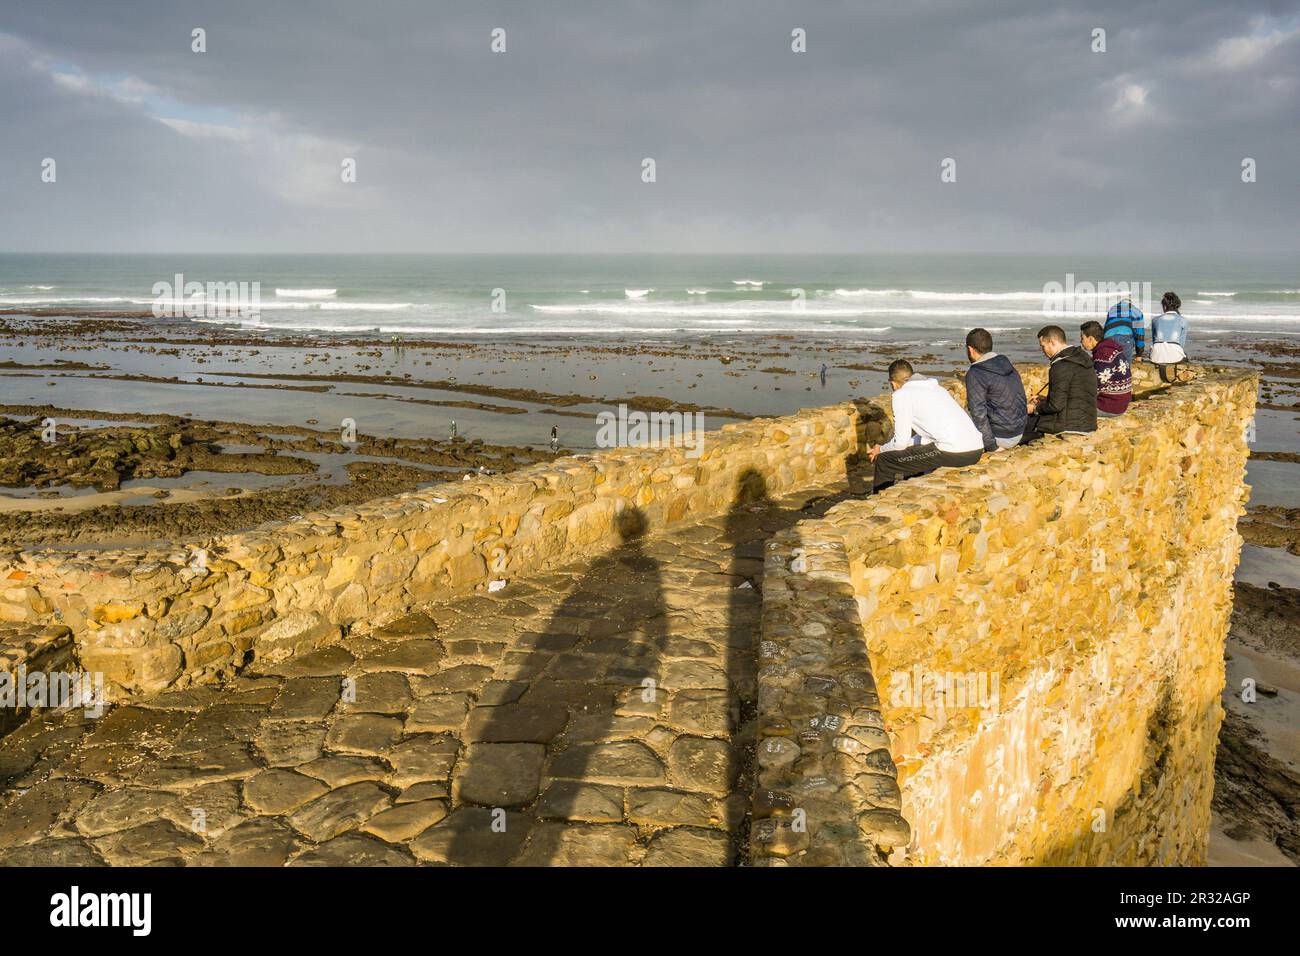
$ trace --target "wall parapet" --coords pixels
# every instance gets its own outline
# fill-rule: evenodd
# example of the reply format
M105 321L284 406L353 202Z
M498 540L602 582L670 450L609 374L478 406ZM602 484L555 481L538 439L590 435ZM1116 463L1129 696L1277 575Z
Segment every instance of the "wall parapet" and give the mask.
M1245 502L1246 426L1253 415L1257 380L1245 370L1205 369L1190 385L1154 390L1148 369L1140 369L1138 402L1091 434L1048 438L1034 446L989 455L971 468L942 470L867 499L843 502L818 519L804 521L770 541L765 569L757 777L751 854L755 861L793 865L864 862L1105 864L1200 863L1205 859L1232 579L1241 543L1234 526ZM1038 389L1042 367L1024 369L1027 392ZM793 825L795 811L804 811L803 835Z
M420 605L602 552L622 542L629 515L646 532L720 514L731 507L739 475L757 472L772 495L844 479L847 459L857 451L855 408L846 404L728 425L706 434L702 452L671 445L625 448L564 458L500 476L452 482L351 507L171 547L69 552L49 549L0 554L0 620L34 635L50 625L70 628L81 667L103 674L110 697L152 692L227 677L251 657L275 661L332 641L345 629L379 625Z

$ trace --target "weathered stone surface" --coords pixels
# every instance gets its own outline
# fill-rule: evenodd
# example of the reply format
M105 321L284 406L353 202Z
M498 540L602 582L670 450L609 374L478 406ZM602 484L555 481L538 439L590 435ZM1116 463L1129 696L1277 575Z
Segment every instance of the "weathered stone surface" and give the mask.
M567 709L560 705L504 704L500 706L477 707L470 713L464 736L467 741L548 743L563 730L568 718Z
M84 739L83 746L90 747L125 744L135 747L155 749L171 743L192 717L184 711L167 711L131 706L116 707L95 724L94 730Z
M434 694L420 700L406 718L405 729L406 733L416 733L429 732L434 733L459 731L469 713L470 699L468 694L456 693L454 694Z
M441 670L421 683L423 693L455 693L476 690L492 677L493 669L489 666L465 664Z
M266 818L255 818L229 829L212 842L210 850L195 857L194 865L230 867L271 867L284 865L303 845L290 828L280 821Z
M191 831L178 828L170 821L156 820L131 829L119 831L93 840L96 851L112 866L134 866L154 864L167 860L179 861L205 848L202 839Z
M448 736L419 735L408 739L388 751L385 756L394 769L389 778L393 786L404 787L427 781L441 782L447 779L461 748L457 739Z
M735 782L735 776L738 770L738 760L727 741L701 737L681 737L672 744L668 759L670 772L674 782L683 787L719 793L730 792Z
M688 732L710 735L724 735L730 732L731 724L729 696L724 690L686 689L674 693L669 704L669 721Z
M642 865L666 867L706 866L713 867L730 865L732 854L727 834L719 830L680 827L659 831L650 839Z
M391 799L384 790L372 782L361 782L344 786L329 792L303 807L289 817L289 821L296 830L313 841L319 843L352 829L356 827L390 804Z
M75 825L80 832L89 836L99 836L127 829L162 818L176 811L183 803L176 794L160 791L128 788L120 790L104 792L89 802L76 817Z
M411 701L411 690L406 674L394 671L379 671L358 676L351 688L351 693L346 695L341 707L348 712L400 715L405 713Z
M252 741L259 728L265 711L258 707L217 703L194 716L176 738L170 748L170 756L200 754L231 743Z
M257 659L268 662L278 662L297 654L304 653L335 641L341 635L339 626L323 620L316 614L298 611L277 619L260 631L252 640L254 653Z
M399 739L402 732L402 721L396 718L367 713L342 716L336 719L326 737L326 747L332 751L345 754L372 755L383 753Z
M258 774L245 781L243 787L244 800L253 809L261 814L277 815L289 812L311 801L325 793L329 789L320 780L288 770L272 769Z
M412 637L431 636L437 632L438 628L436 620L426 612L419 612L406 615L379 628L372 632L372 636L384 640L404 640Z
M274 767L292 767L312 761L320 757L328 729L322 724L304 721L269 721L264 721L253 743L268 765Z
M878 845L888 847L907 846L911 837L909 825L897 811L881 809L871 809L858 816L858 823L862 830Z
M577 745L552 757L547 772L552 776L620 783L643 783L663 780L665 775L662 763L650 748L633 740L599 744Z
M369 819L362 829L389 843L403 843L415 837L447 816L448 808L445 800L425 800L414 802L401 803L377 814Z
M664 788L632 789L627 796L628 820L639 825L717 827L724 826L726 822L722 805L716 798L708 795Z
M439 662L443 656L443 649L439 641L412 639L391 644L364 658L359 662L359 666L366 671L397 671L414 674L433 674L437 672Z
M538 796L542 764L545 757L545 749L541 744L523 743L479 743L470 746L453 780L453 796L456 802L492 807L519 807L530 803Z
M298 720L321 719L328 715L340 701L340 680L336 677L303 677L287 680L266 716L272 720Z
M241 805L241 786L235 781L220 781L195 788L184 793L179 806L168 811L166 817L182 829L187 829L209 840L216 838L232 827L246 819L248 814Z
M612 825L540 823L536 827L517 863L524 866L620 866L629 863L637 834L633 828L622 825Z
M538 815L544 819L574 820L597 823L618 822L624 820L623 801L623 790L618 787L585 783L578 781L558 780L549 785L541 797L538 806Z
M86 782L70 780L52 780L38 784L19 796L0 811L0 848L12 847L37 840L46 834L58 821L68 819L98 794L98 788Z
M382 762L370 757L327 755L295 768L298 772L322 780L329 788L334 789L362 781L382 781L388 776L389 770Z
M407 786L398 796L394 802L398 804L448 798L450 794L450 781L437 780L439 781L421 781Z
M219 781L241 779L259 771L261 767L250 756L247 745L239 743L218 744L195 753L170 755L140 773L135 780L142 786L163 789L183 790Z
M84 840L77 839L48 839L0 850L0 867L101 867L107 865Z
M505 866L513 860L527 838L533 826L532 818L523 813L491 810L483 807L461 807L442 821L426 830L408 844L410 850L420 859L427 862L477 866Z
M260 668L263 672L288 677L325 677L341 675L354 661L353 655L341 646L328 646L306 654L295 656L281 663Z
M288 866L325 866L329 867L350 866L372 867L413 866L416 862L399 848L367 835L348 833L324 842L293 859Z

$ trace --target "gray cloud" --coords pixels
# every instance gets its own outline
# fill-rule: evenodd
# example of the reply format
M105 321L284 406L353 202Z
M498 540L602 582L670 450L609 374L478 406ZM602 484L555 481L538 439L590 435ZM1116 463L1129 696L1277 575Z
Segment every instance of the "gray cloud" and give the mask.
M50 0L6 10L0 28L0 247L12 250L628 251L1163 250L1296 250L1300 171L1300 3L1256 0L1226 6L1213 0L1093 3L1056 11L1036 2L868 4L858 2L544 3L318 2L88 4ZM359 183L340 183L339 162L357 158ZM40 183L40 160L58 160L58 184ZM1241 183L1242 157L1258 161L1259 182ZM490 53L489 31L507 30L508 52ZM807 29L808 53L790 52L792 28ZM943 157L957 159L957 183L938 180ZM207 30L208 53L189 51L193 27ZM1107 53L1090 52L1092 28L1107 29ZM656 159L658 182L640 182L640 161Z

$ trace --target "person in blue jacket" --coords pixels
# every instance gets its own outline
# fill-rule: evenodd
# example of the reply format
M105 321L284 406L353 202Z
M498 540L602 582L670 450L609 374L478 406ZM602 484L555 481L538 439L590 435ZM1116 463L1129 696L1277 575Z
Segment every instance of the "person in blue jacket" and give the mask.
M969 415L982 436L985 451L1009 448L1019 444L1026 426L1027 416L1026 393L1019 373L1007 358L993 351L991 334L986 329L978 328L968 332L966 339L967 356L971 364L966 377L966 402Z
M1152 343L1150 359L1157 366L1162 382L1180 384L1190 379L1190 374L1185 378L1180 376L1177 366L1187 363L1186 345L1187 321L1180 313L1181 299L1175 292L1166 292L1161 299L1162 314L1152 321Z
M1141 355L1146 348L1143 312L1133 304L1130 298L1125 297L1109 309L1103 331L1103 339L1112 338L1123 350L1126 362L1132 366L1135 355Z

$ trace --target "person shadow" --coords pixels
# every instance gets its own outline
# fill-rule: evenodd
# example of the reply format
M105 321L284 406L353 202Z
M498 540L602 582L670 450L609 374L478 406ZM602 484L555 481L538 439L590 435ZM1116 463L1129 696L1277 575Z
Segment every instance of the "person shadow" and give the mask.
M767 539L764 519L772 519L775 504L770 497L764 475L750 468L742 473L737 482L734 499L724 522L724 538L730 550L730 571L733 581L728 598L727 631L723 665L728 678L728 708L731 725L731 745L728 750L726 779L731 783L731 793L745 798L726 801L726 827L733 840L733 855L744 855L749 844L750 802L747 797L753 785L757 715L757 664L761 619L761 593L765 543Z
M620 544L591 562L578 576L541 631L522 633L469 715L453 784L454 824L445 856L447 863L463 865L610 865L625 862L633 845L651 830L703 826L672 815L682 811L673 801L710 800L720 811L708 828L727 833L725 861L715 853L709 862L742 862L747 848L757 715L757 670L764 550L769 537L853 494L848 489L792 507L772 499L763 474L748 468L739 475L716 538L702 547L722 551L716 572L674 566L671 608L659 555L672 562L677 540L647 538L645 514L631 506L615 518ZM719 611L710 650L700 646L707 625L669 628L669 615L702 614L704 622L715 605ZM674 756L679 745L707 755L696 778L685 779ZM510 840L485 839L493 814L505 813ZM877 409L869 418L864 437L878 438L883 417ZM721 600L707 596L714 587L728 589ZM597 830L579 828L620 823Z
M662 785L654 769L659 760L645 743L629 735L662 698L662 657L669 628L660 563L646 552L646 517L637 507L628 507L614 518L620 544L591 562L578 577L541 632L524 632L468 718L464 739L467 749L458 764L460 820L446 850L446 861L458 865L500 865L507 862L540 865L587 861L564 858L572 851L559 827L623 820L623 788L611 780L644 778L646 786ZM474 806L506 814L505 833L514 827L516 839L487 840L483 829L495 821ZM511 781L499 787L489 778L495 775Z

